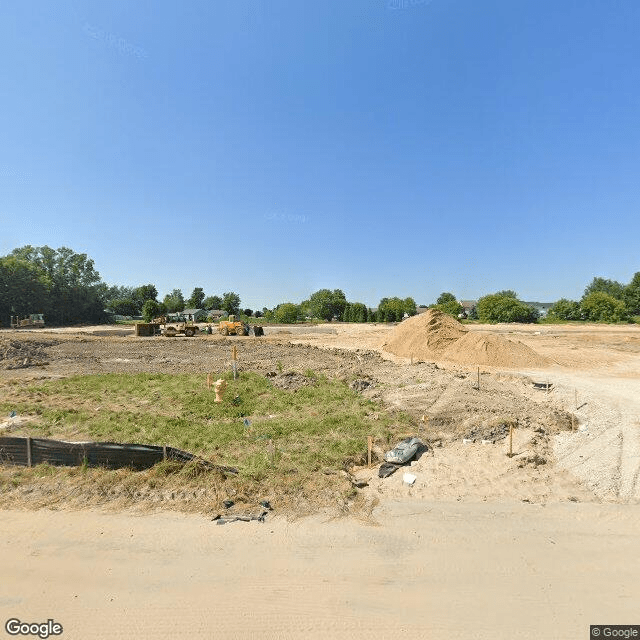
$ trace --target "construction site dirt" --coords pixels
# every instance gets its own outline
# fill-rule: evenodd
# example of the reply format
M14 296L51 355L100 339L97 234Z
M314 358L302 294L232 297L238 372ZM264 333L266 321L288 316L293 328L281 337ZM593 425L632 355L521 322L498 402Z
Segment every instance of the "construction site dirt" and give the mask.
M515 499L538 503L554 500L640 502L640 328L636 325L465 325L476 341L482 336L509 340L507 345L523 345L543 359L547 366L535 368L513 367L503 360L501 366L462 364L435 357L432 361L394 355L384 347L402 327L377 324L312 325L266 326L264 338L199 334L194 338L135 337L127 327L103 326L0 333L0 382L4 398L17 390L5 382L104 373L214 373L229 370L233 345L237 346L239 370L278 375L278 386L296 385L295 375L310 370L355 386L364 395L412 414L422 435L434 443L431 454L413 462L412 470L419 478L410 491L417 497L439 500L488 500ZM400 475L380 481L371 467L354 468L356 476L370 485L364 491L382 498L407 495ZM513 423L517 457L505 456L504 426ZM534 382L553 383L548 391L534 387Z

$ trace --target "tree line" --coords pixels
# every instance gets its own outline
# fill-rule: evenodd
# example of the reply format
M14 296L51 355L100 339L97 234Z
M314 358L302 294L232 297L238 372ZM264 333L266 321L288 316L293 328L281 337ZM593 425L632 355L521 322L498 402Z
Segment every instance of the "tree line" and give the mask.
M185 299L181 290L175 289L158 301L158 289L152 283L134 287L110 285L103 282L92 259L67 247L56 249L26 245L0 258L0 323L8 325L10 316L43 313L48 324L107 323L113 315L142 316L148 319L167 313L177 313L187 308L219 310L226 314L261 317L270 322L291 323L312 319L352 322L396 322L418 313L414 298L384 297L375 310L358 301L348 301L342 290L321 289L301 303L284 302L271 309L264 307L260 310L242 309L240 296L234 292L206 296L203 287L195 287L189 298ZM549 320L581 320L601 322L625 321L640 315L640 271L626 284L600 277L593 278L579 301L562 298L550 308L548 315ZM536 322L539 318L538 310L521 301L513 290L504 290L480 298L469 317L485 322ZM464 315L463 307L452 292L443 292L432 306L456 317Z
M399 321L406 315L413 315L417 312L413 298L383 298L376 311L359 302L348 302L343 291L323 289L316 292L301 304L283 303L270 310L264 306L262 311L241 307L241 297L235 292L206 296L203 287L195 287L187 300L180 289L174 289L159 301L157 287L152 283L135 286L109 285L103 282L93 260L83 253L77 253L67 247L56 249L28 245L14 250L9 254L0 258L0 323L7 326L12 315L24 316L34 313L43 313L48 324L72 324L109 322L114 315L141 316L146 320L169 313L178 313L188 308L196 309L219 310L228 315L263 317L269 321L289 323L311 319L330 320L334 319L352 322Z
M636 272L629 283L625 284L612 280L596 276L586 288L580 300L571 300L562 297L550 307L547 316L548 321L572 321L615 322L628 321L640 315L640 272ZM503 290L480 298L475 306L470 312L469 317L485 323L511 322L530 323L537 322L540 318L540 310L521 301L513 290ZM436 303L430 308L437 308L456 317L464 316L466 312L453 294L449 292L441 293Z
M341 289L322 289L312 294L308 299L299 304L288 302L280 304L271 310L263 309L264 319L282 323L292 323L309 319L316 319L328 321L337 320L348 322L388 322L401 321L404 317L415 315L418 310L414 299L410 297L402 299L398 297L388 298L383 298L375 310L360 302L349 302Z

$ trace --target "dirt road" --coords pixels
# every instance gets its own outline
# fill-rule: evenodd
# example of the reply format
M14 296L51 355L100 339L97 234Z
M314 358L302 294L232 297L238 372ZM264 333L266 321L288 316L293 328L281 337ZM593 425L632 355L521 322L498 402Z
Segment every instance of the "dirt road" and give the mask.
M582 640L589 637L589 624L637 622L637 603L640 597L640 506L565 504L546 507L522 504L435 504L406 500L392 503L378 511L379 528L348 520L327 522L311 519L290 523L277 519L263 523L237 523L220 526L202 517L165 514L141 517L92 513L4 512L0 524L0 565L6 578L0 584L0 616L32 622L52 618L63 625L65 639L261 638L380 638Z

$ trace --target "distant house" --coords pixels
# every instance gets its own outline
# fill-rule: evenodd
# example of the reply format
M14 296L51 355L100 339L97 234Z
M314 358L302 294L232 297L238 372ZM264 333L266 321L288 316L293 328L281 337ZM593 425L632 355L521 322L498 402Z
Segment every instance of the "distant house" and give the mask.
M534 308L539 312L541 317L545 317L548 313L549 309L553 306L554 303L529 302L528 302L524 303Z
M463 308L463 312L466 316L470 315L477 305L478 300L463 300L459 302Z
M225 311L223 310L212 309L206 312L206 313L208 317L212 317L214 321L215 320L218 320L223 317L227 315Z
M196 322L205 321L208 315L206 310L202 309L185 309L179 314L184 317L188 320L192 320Z

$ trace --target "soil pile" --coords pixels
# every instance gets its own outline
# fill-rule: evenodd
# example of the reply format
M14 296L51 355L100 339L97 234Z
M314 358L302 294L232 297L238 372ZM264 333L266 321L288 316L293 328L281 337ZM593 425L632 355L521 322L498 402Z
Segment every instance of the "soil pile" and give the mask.
M31 366L40 366L47 363L45 348L57 343L53 342L31 341L23 341L0 338L0 368L7 369L13 369Z
M451 344L441 355L442 359L462 364L476 365L484 365L498 367L524 367L531 368L544 367L550 365L551 361L520 342L515 342L499 336L474 332L470 332Z
M467 334L467 330L453 317L438 310L431 309L423 314L417 315L402 322L393 330L391 339L383 346L384 350L402 357L422 359L434 359L438 357L451 345Z
M386 351L402 357L424 360L445 360L461 364L501 367L523 367L536 368L550 365L551 361L520 342L512 341L501 336L476 332L470 332L451 316L435 309L431 309L423 314L415 316L402 322L393 330L391 338L383 347Z

